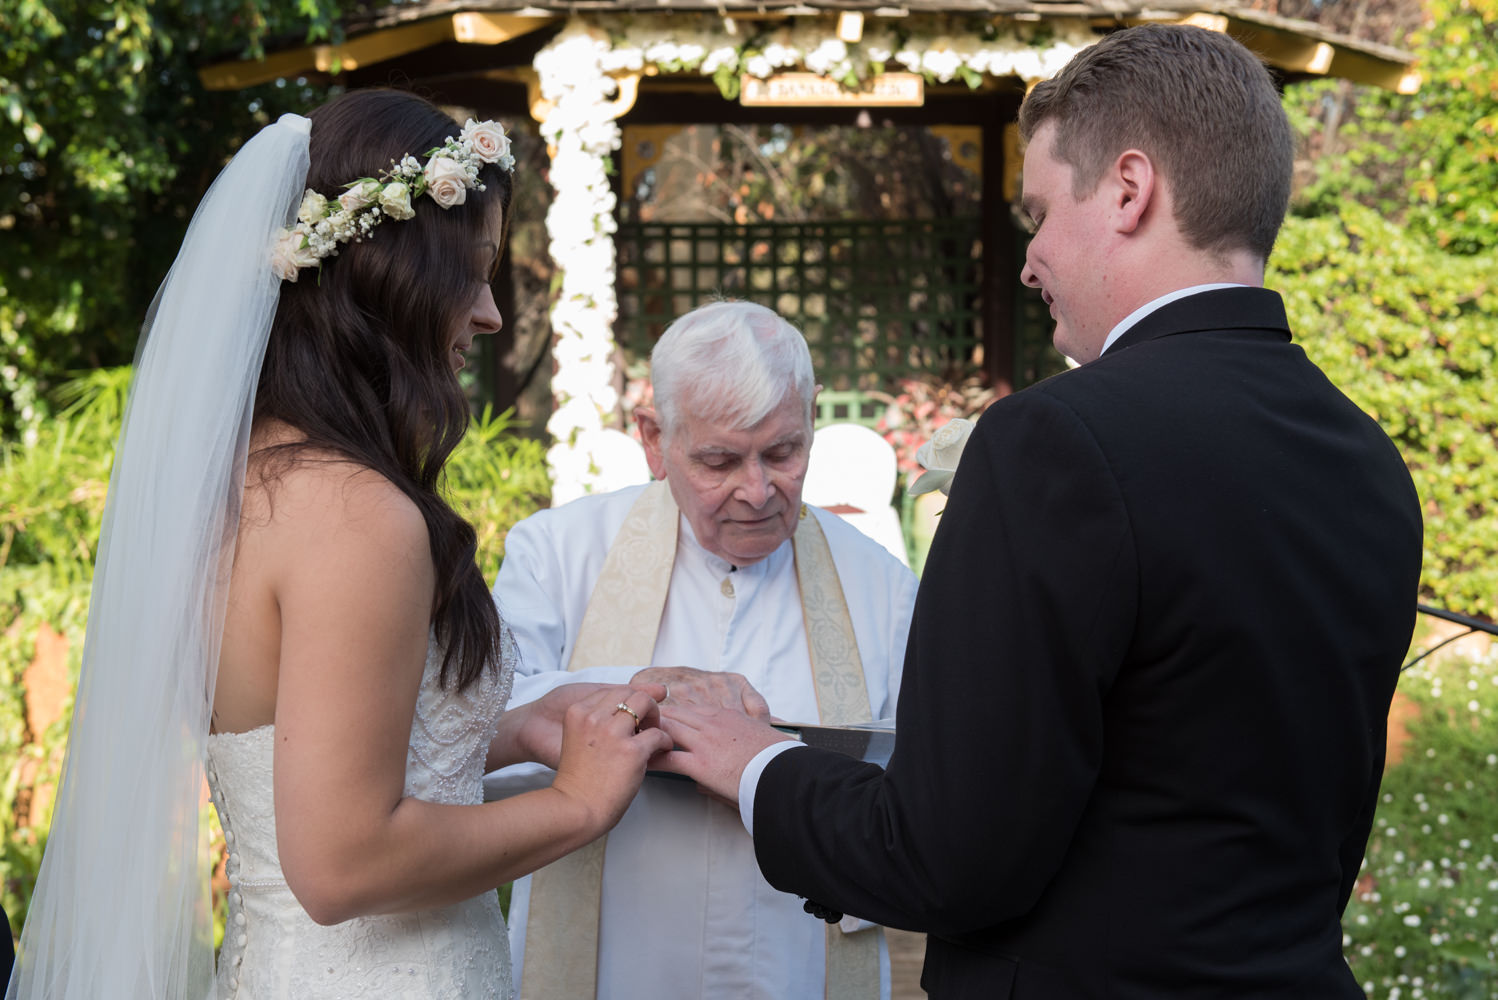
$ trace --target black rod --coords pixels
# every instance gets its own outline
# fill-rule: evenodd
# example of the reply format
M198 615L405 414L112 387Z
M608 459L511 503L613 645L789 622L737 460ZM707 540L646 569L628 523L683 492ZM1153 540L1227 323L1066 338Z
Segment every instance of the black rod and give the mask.
M1471 629L1498 636L1498 624L1496 624L1466 615L1417 603L1417 611L1455 623L1463 625Z

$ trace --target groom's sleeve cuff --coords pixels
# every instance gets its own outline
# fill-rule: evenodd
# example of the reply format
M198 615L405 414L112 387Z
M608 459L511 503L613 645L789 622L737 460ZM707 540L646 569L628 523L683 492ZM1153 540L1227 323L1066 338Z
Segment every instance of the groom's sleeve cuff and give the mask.
M746 830L753 837L753 826L754 798L761 775L769 762L781 753L792 749L804 747L803 743L793 740L784 740L771 745L760 751L745 767L740 777L738 798L741 820Z

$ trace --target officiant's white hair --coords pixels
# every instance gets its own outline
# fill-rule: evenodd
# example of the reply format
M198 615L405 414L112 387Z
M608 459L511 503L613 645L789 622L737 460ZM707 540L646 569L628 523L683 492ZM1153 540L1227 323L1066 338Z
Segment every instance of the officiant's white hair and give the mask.
M689 408L695 417L740 430L747 429L765 419L793 390L805 406L807 427L811 426L815 387L811 357L803 334L775 312L761 305L744 301L720 301L701 306L674 320L656 344L651 355L651 378L658 419L667 435L679 430L683 408Z

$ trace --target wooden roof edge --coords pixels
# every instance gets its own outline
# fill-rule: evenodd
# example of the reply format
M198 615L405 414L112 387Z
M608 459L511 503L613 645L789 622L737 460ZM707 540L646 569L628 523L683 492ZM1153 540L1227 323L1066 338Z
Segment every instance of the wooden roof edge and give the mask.
M572 14L716 13L731 17L778 17L857 10L881 16L908 14L942 14L1032 19L1081 18L1100 26L1108 23L1129 24L1165 21L1193 23L1232 33L1274 66L1297 77L1331 76L1409 93L1419 88L1419 76L1412 71L1413 55L1393 47L1340 35L1312 22L1282 17L1221 0L893 0L834 0L817 3L798 0L432 0L386 7L348 21L342 45L305 45L269 52L262 60L232 60L204 67L199 74L208 89L237 89L283 77L358 68L446 42L497 44L548 26Z
M1214 13L1342 46L1379 59L1410 65L1415 56L1399 48L1338 33L1313 22L1284 17L1222 0L429 0L423 3L398 4L346 22L349 32L376 30L437 15L467 11L505 12L523 15L618 12L634 14L692 11L773 16L800 9L831 14L847 10L887 12L885 16L922 13L995 14L1035 13L1044 16L1096 17L1101 14L1133 17L1159 10Z

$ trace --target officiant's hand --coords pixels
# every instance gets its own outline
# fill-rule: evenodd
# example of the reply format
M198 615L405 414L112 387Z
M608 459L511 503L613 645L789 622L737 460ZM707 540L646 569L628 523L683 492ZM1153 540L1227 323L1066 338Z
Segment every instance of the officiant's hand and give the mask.
M673 704L686 704L723 707L759 719L770 719L770 711L767 701L748 681L741 673L706 671L683 666L671 667L651 667L640 670L631 679L632 684L664 684L668 691L666 700Z
M764 747L793 738L760 720L750 718L738 710L676 702L673 690L671 699L662 707L661 726L674 742L675 748L651 760L651 768L686 775L711 794L737 806L740 778L745 767Z

